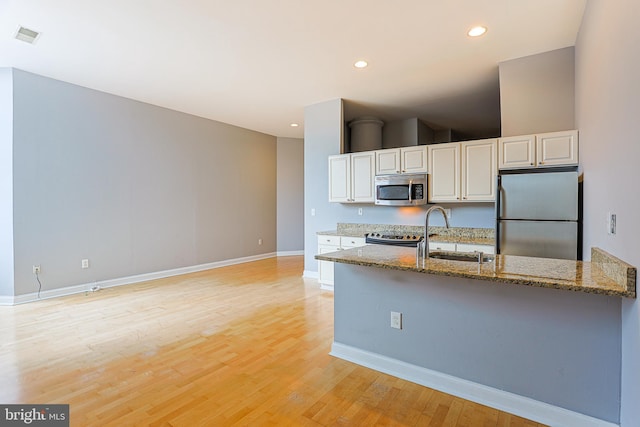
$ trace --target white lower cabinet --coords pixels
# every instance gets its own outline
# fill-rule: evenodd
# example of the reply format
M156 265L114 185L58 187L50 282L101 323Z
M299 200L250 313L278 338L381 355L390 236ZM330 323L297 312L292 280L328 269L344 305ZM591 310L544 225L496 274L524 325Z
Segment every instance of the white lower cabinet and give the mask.
M321 254L359 247L366 245L364 237L350 237L342 236L320 235L318 237L318 254ZM329 261L318 261L318 280L322 289L333 290L334 284L334 263Z
M456 244L456 252L482 252L485 254L495 254L495 247L490 245L466 244Z
M430 240L429 245L429 250L431 251L435 250L442 251L448 251L455 252L456 250L456 244L454 243L438 242L431 242Z
M452 252L482 252L485 254L494 254L495 250L494 246L489 245L469 244L458 243L440 242L433 242L429 241L429 247L430 251L436 250Z

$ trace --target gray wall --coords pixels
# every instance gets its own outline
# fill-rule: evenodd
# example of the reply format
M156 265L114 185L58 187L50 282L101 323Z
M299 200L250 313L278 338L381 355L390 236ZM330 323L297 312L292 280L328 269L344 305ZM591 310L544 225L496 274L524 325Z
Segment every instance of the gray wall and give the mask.
M512 136L574 129L574 47L561 49L499 63L501 122L502 136Z
M14 272L13 251L13 178L12 173L13 167L12 163L13 155L12 127L13 115L13 96L12 69L0 68L0 296L13 294L13 276Z
M377 206L370 204L344 204L328 202L328 169L327 156L340 153L343 106L341 100L337 99L305 107L305 170L305 272L317 272L317 261L313 258L317 252L317 231L335 230L337 222L352 223L423 225L426 210L430 206L404 208ZM482 227L493 228L495 224L495 209L493 203L476 203L472 204L440 204L452 209L451 227ZM431 225L444 225L444 220L435 214L431 219ZM363 216L358 215L358 208L363 208ZM311 215L311 209L315 209L316 215Z
M620 389L620 298L576 292L512 285L403 271L396 271L336 263L335 268L335 341L344 344L526 397L612 422L618 422ZM402 330L391 329L389 325L391 311L402 312Z
M298 252L304 250L304 143L303 139L289 138L279 138L277 140L277 249L278 253L289 252Z
M638 141L638 100L640 93L640 48L640 33L636 27L640 16L640 3L635 0L622 0L614 2L605 2L588 0L576 47L576 120L580 135L580 160L585 176L584 213L585 248L597 246L640 268L640 223L637 219L640 211L640 199L636 188L639 181L638 162L640 158L640 145ZM640 322L640 309L637 299L623 299L622 304L622 381L621 426L626 427L637 426L640 419ZM606 212L617 213L617 235L606 234Z
M382 148L394 148L408 146L413 146L422 145L434 142L435 135L433 130L417 118L410 118L412 119L401 120L385 123L382 129Z
M276 252L276 137L130 100L20 71L14 69L14 217L15 295L38 291L31 269L32 264L41 264L43 290L268 253ZM90 259L91 268L83 270L80 263L83 258Z

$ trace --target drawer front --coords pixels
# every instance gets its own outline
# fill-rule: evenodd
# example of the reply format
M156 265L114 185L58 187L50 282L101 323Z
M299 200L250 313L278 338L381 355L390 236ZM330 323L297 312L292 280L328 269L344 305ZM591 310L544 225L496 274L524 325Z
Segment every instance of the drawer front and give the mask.
M482 252L485 254L494 254L495 250L494 246L487 245L465 244L456 244L457 252Z
M456 251L456 244L454 243L438 242L429 242L429 250L453 251Z
M327 245L340 246L341 242L339 241L341 240L340 236L324 235L319 235L318 238L318 244L321 245Z
M365 238L363 237L348 237L342 236L340 240L342 242L340 243L342 248L350 248L364 246L366 245Z

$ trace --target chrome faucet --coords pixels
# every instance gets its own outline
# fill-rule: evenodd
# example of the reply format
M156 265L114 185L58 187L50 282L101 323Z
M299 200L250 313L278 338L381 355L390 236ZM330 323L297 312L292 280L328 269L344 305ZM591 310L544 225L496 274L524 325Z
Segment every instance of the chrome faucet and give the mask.
M418 244L417 249L417 259L422 258L423 263L425 259L429 258L429 235L428 231L429 221L430 214L434 211L440 211L444 217L446 228L450 228L449 222L447 217L446 212L441 206L435 205L427 210L425 218L425 226L424 237L422 241Z

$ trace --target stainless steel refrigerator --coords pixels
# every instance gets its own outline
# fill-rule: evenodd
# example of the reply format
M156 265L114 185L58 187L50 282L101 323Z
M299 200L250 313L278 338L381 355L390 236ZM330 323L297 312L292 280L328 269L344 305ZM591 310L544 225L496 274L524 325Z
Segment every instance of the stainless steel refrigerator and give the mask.
M498 195L496 205L496 254L517 255L548 258L573 259L582 259L582 187L577 170L545 170L540 172L528 171L503 171L498 177Z

